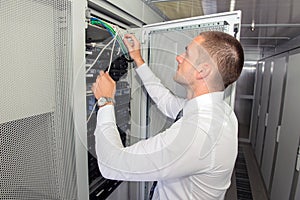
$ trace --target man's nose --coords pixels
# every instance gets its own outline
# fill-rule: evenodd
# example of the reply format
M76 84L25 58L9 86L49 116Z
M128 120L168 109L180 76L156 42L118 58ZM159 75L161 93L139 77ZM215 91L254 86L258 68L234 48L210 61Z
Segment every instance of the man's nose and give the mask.
M176 56L176 60L178 63L182 63L183 59L183 56L182 55L178 55Z

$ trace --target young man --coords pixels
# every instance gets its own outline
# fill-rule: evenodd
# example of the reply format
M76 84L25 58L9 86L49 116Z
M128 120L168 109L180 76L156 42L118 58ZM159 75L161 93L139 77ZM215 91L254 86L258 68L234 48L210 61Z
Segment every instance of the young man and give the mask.
M183 109L183 117L162 133L128 147L123 147L116 127L113 102L109 101L100 105L97 118L97 126L95 132L97 157L100 170L103 176L111 179L139 181L158 181L153 199L192 199L201 200L224 199L225 193L230 184L230 180L237 154L237 137L238 125L236 117L232 109L223 99L224 89L238 78L242 69L244 57L241 45L234 37L222 32L203 32L192 40L183 54L177 56L178 68L174 80L184 86L187 91L187 99L177 98L163 86L144 61L140 52L140 44L133 35L125 35L124 42L137 66L136 72L140 77L147 91L162 112L169 117L175 118L179 111ZM115 93L115 83L107 73L101 72L92 89L97 99L104 97L113 98Z

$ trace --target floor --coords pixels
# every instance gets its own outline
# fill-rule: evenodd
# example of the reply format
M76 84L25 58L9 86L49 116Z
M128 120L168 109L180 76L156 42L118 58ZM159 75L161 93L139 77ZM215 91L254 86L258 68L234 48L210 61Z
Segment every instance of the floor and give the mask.
M225 200L269 200L266 193L264 184L263 184L261 175L250 144L244 143L239 143L239 151L234 171L232 178L232 182L230 187L227 192Z

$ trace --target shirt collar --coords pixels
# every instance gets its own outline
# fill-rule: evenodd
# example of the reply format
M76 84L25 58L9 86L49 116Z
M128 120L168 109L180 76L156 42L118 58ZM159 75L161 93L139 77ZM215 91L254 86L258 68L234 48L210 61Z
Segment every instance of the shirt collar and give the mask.
M199 96L192 99L188 100L183 108L183 115L184 115L191 112L198 110L197 107L200 108L205 105L211 104L223 101L224 99L224 91L220 91L222 92L217 92L209 93L202 95Z

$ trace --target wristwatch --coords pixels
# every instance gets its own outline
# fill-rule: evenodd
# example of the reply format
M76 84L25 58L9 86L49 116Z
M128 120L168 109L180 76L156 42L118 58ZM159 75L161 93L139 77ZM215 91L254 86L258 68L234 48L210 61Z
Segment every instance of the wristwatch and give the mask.
M110 102L115 103L114 99L109 97L100 97L97 102L98 106L100 107L106 105L108 103L112 103Z

